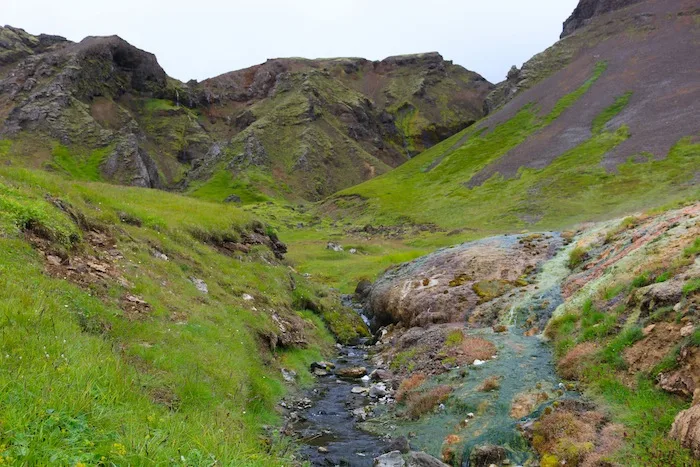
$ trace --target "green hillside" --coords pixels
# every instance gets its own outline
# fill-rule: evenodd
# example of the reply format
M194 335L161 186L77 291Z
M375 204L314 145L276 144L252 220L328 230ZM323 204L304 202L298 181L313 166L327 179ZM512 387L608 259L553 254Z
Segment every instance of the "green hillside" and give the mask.
M559 227L582 221L608 217L646 207L661 205L700 194L695 179L700 168L700 144L694 142L694 133L678 141L667 155L660 159L651 154L629 159L611 172L601 165L605 155L632 136L627 125L608 130L604 125L624 110L628 97L625 93L590 122L591 137L558 157L546 167L540 169L520 168L516 177L508 178L496 174L481 185L471 188L466 185L481 170L554 122L588 92L605 73L606 65L603 61L592 69L588 80L575 91L560 98L550 112L543 115L535 105L525 105L513 118L492 128L476 125L459 133L421 154L392 172L339 193L327 202L358 224L435 224L443 229L470 228L486 231L510 231L523 228L536 229Z
M71 181L44 172L5 168L0 169L0 375L0 457L3 463L22 465L266 465L289 457L289 441L272 438L261 426L280 422L275 404L292 386L283 383L280 368L297 371L299 384L309 384L308 364L329 349L334 340L329 328L341 340L366 332L357 315L338 306L325 290L321 295L304 278L288 269L264 243L264 227L252 216L234 207L204 202L159 191ZM236 244L236 251L224 247Z

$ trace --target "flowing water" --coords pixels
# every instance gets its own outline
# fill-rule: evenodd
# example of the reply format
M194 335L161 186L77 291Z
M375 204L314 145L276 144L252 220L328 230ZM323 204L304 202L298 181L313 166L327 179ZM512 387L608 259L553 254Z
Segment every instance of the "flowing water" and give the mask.
M352 393L352 387L363 385L359 379L347 380L331 375L319 377L313 393L309 397L313 403L312 407L302 413L304 419L295 425L295 431L300 435L305 446L301 454L315 466L332 466L339 465L365 467L372 466L373 458L383 453L387 443L379 436L368 433L359 429L356 424L356 417L351 411L368 405L367 396ZM333 362L339 367L353 367L364 366L368 371L372 370L366 350L363 346L341 347L340 356ZM326 448L328 452L319 452L319 448Z
M344 381L333 376L319 378L313 398L314 405L304 413L305 421L298 427L306 445L303 452L313 465L371 466L373 458L385 451L388 438L404 436L409 440L412 450L420 450L439 458L447 435L458 435L460 450L456 462L468 467L469 454L474 446L490 444L501 446L507 450L509 460L516 466L534 457L529 444L522 435L519 426L539 417L544 409L558 400L579 397L576 393L567 391L555 373L551 348L541 337L524 335L522 325L529 316L542 329L554 310L562 303L560 284L568 271L565 263L568 251L564 249L540 268L536 290L520 298L504 311L501 322L509 324L508 332L496 333L490 329L465 329L465 335L484 337L497 345L497 356L482 365L470 365L452 369L430 380L429 385L447 384L454 388L449 400L434 412L414 421L401 416L401 409L390 410L388 406L377 406L372 417L363 422L356 419L351 410L369 404L365 395L352 394L351 390L359 381ZM364 366L371 370L366 347L342 347L341 356L335 364L341 366ZM479 390L486 378L498 378L499 387L492 391ZM533 411L526 408L518 412L513 407L531 404ZM344 304L359 308L346 297ZM327 454L318 451L319 447L328 448Z

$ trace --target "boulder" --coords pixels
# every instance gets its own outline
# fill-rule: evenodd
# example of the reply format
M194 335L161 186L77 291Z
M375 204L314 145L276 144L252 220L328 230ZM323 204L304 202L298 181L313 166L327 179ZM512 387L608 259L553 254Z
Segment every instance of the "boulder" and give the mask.
M369 393L370 397L377 398L381 398L386 396L388 392L384 383L377 383L379 384L372 385L369 390Z
M398 451L404 454L410 453L410 447L408 439L404 436L400 436L391 440L386 450L387 452Z
M487 467L493 464L500 465L507 457L507 451L502 447L494 445L481 445L473 448L470 454L469 463L470 467Z
M190 277L191 282L195 285L196 289L202 293L207 294L208 294L208 287L206 283L201 279L196 278L192 277L191 279Z
M470 321L474 325L494 325L499 312L510 307L504 301L512 301L518 292L534 287L522 279L536 270L538 265L553 256L561 240L557 235L536 234L527 236L512 235L492 237L447 248L390 269L374 283L371 290L368 307L373 324L377 327L395 323L406 328L431 326L435 324Z
M449 465L429 455L424 452L417 452L413 451L408 454L407 459L407 467L449 467Z
M364 279L359 281L355 289L355 295L360 301L364 301L368 297L371 290L372 284L368 279Z
M344 251L344 248L340 245L333 242L328 242L326 246L326 249L331 250L336 252L340 252Z
M690 450L695 458L700 459L700 404L697 403L690 408L679 413L676 417L671 429L669 436L674 439L680 442L682 446Z
M232 194L228 196L224 199L225 204L226 203L235 203L240 204L242 201L239 195Z
M397 450L381 455L374 459L373 466L376 467L405 467L406 463L403 458L400 451Z
M682 297L682 292L683 282L674 278L674 280L652 284L648 286L639 288L632 294L628 300L629 305L640 308L641 313L641 317L645 317L658 308L668 306L672 306L679 302Z
M368 373L365 367L347 367L336 370L336 375L340 377L349 378L360 378Z
M372 371L370 375L370 378L375 381L381 381L385 382L389 381L393 378L393 374L391 371L383 369L377 369L373 371Z

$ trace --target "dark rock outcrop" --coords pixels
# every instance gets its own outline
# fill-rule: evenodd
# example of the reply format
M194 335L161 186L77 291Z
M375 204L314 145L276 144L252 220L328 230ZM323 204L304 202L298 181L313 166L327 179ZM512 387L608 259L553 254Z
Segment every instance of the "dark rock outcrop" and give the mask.
M586 25L591 18L602 15L606 13L624 8L633 4L639 3L644 0L580 0L578 5L570 17L564 23L561 39L571 34L576 30Z

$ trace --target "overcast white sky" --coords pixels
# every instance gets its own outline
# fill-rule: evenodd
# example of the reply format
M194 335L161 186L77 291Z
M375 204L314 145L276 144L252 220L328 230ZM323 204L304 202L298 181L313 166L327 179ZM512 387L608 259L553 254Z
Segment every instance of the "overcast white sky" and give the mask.
M438 51L446 58L480 73L491 82L501 81L512 64L520 64L557 41L563 23L575 7L579 0L300 0L294 1L270 0L76 0L0 0L0 23L20 27L34 34L45 33L62 35L76 42L89 35L118 35L140 48L154 53L168 74L183 81L193 78L200 80L263 62L268 58L295 56L311 58L349 56L381 59L391 55L432 51Z

